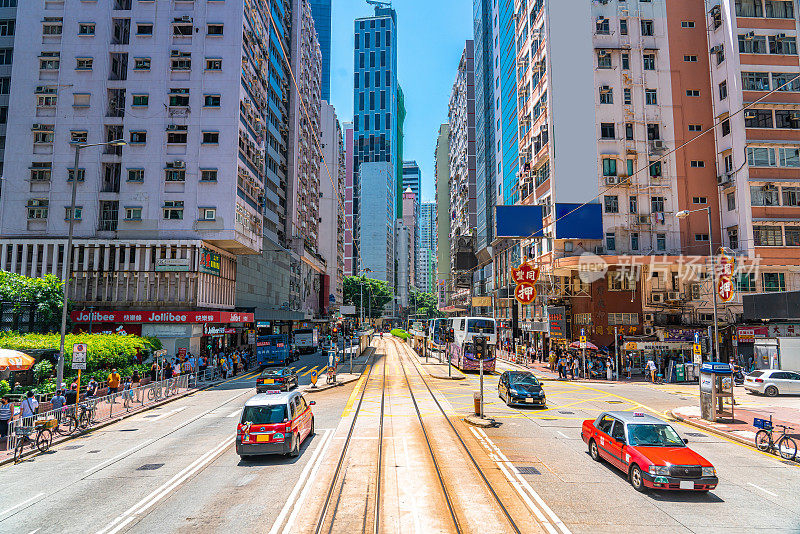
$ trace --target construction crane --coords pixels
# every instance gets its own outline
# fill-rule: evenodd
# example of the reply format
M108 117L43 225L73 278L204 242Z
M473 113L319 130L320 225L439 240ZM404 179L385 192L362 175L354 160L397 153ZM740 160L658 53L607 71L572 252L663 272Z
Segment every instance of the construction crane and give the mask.
M375 6L376 9L381 7L386 8L391 8L391 1L385 2L387 1L371 0L364 0L369 4Z

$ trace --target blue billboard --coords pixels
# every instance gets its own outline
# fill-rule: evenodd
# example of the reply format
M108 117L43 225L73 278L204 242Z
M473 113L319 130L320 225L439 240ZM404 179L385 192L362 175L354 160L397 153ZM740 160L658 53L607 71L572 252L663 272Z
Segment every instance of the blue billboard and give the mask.
M598 203L585 204L571 203L556 203L555 207L556 227L556 239L603 239L602 206Z
M496 237L501 238L518 238L543 237L543 206L539 205L499 205L495 207L495 213Z

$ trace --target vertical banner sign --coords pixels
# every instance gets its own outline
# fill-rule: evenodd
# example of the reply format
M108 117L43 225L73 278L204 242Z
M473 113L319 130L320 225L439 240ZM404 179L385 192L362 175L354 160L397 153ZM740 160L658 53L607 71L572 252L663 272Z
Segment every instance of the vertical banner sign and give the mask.
M87 360L87 345L83 343L77 343L73 345L72 364L72 370L86 370Z
M511 277L516 284L515 293L515 298L520 304L527 305L531 304L535 299L537 295L535 284L539 276L539 269L534 267L529 262L524 262L517 268L511 268Z
M733 281L733 277L735 262L734 258L722 254L719 259L720 265L720 273L717 284L717 288L715 288L719 297L723 303L731 301L735 295L735 287Z

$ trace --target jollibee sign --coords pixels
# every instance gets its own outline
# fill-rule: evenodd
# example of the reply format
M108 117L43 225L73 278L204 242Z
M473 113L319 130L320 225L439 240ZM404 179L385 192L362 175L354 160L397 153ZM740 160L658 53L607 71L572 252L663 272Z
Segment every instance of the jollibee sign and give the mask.
M128 322L133 323L246 323L254 321L254 313L228 312L154 311L72 311L71 316L72 321L76 323L124 323Z

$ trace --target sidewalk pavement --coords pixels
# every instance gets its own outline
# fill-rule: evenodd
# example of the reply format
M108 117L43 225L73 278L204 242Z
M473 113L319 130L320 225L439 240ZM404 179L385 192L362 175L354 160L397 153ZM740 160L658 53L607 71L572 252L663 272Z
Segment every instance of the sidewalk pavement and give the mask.
M436 352L431 352L427 358L421 356L415 351L411 349L410 353L414 354L418 362L427 373L433 378L445 380L462 380L467 377L456 367L439 361L440 354ZM442 353L442 358L445 358Z
M557 371L550 370L549 363L545 363L536 361L525 364L510 361L503 358L499 358L500 361L517 367L517 368L529 370L541 376L546 379L556 380L560 380ZM617 383L640 384L651 384L642 376L635 376L629 379L623 376L621 380L587 379L581 378L573 379L568 377L567 381L575 381L583 383Z
M336 383L327 384L325 373L319 375L316 387L309 384L303 385L298 389L304 393L316 393L349 383L359 379L376 350L376 347L367 347L363 353L357 357L353 357L353 373L345 372L350 370L350 363L349 356L341 361L337 368Z
M673 409L669 412L675 419L713 434L719 435L747 445L754 446L755 435L759 429L753 426L753 419L757 418L769 420L772 415L773 425L781 424L793 427L790 433L794 438L800 439L800 410L792 407L779 406L767 407L741 407L737 405L734 409L734 421L727 423L718 423L706 421L700 417L700 408L697 404Z

